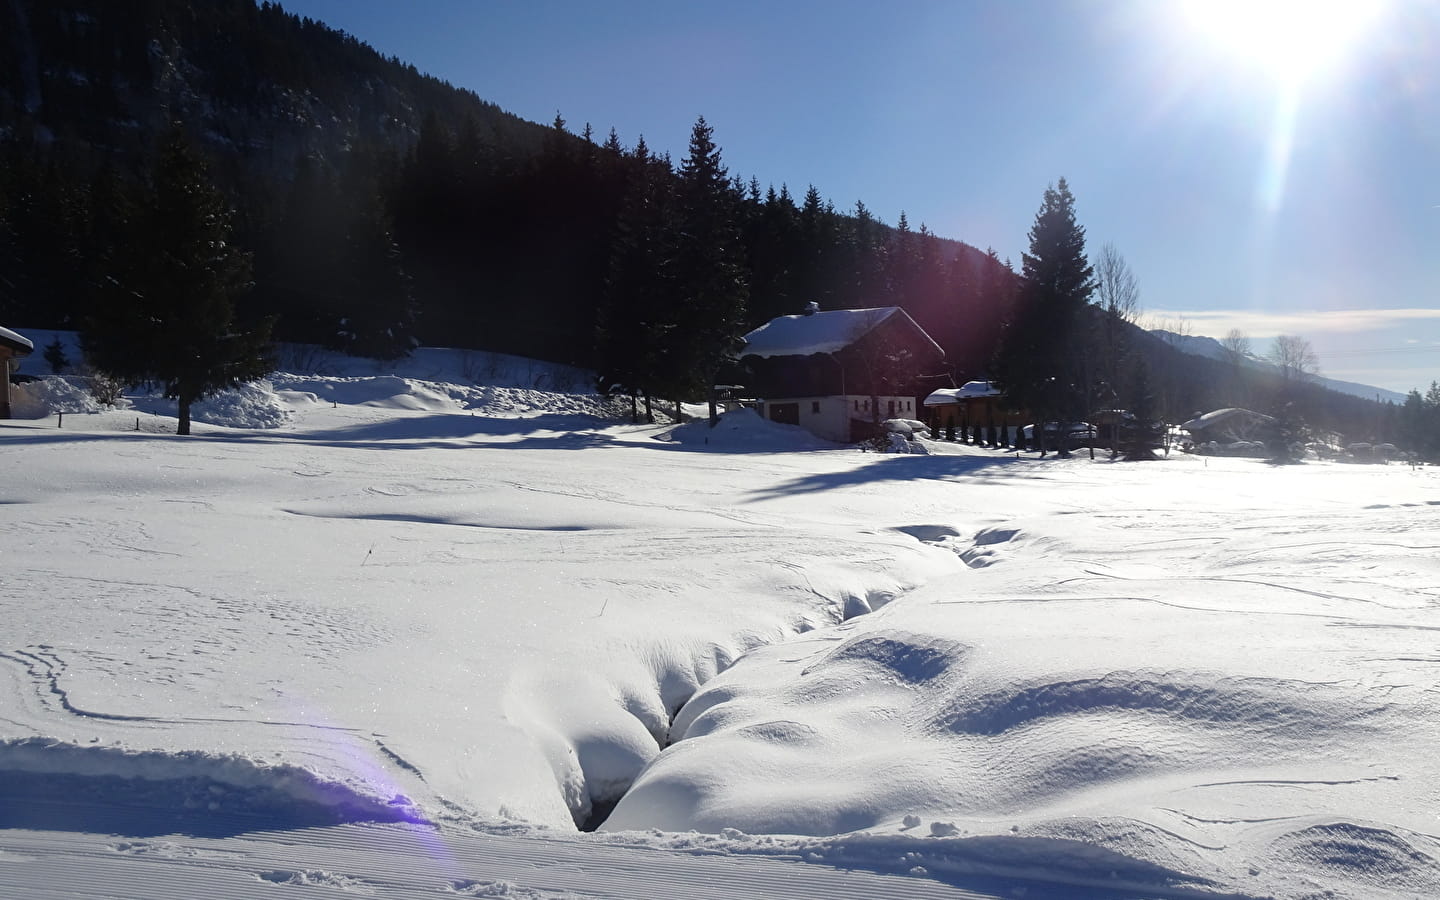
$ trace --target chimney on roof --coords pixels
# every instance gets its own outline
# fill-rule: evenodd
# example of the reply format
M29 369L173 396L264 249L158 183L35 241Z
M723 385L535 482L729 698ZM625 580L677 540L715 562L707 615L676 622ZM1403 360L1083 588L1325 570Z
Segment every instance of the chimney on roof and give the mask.
M816 314L821 310L818 302L813 300L806 303L804 310L804 315L808 316Z

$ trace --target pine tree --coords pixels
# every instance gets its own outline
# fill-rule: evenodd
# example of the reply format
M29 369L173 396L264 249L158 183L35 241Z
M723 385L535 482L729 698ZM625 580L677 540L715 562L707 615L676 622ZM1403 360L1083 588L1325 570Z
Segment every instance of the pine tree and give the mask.
M1080 381L1079 362L1081 313L1094 288L1093 271L1085 256L1084 228L1076 222L1073 197L1064 178L1048 187L1029 233L1030 249L1023 257L1021 308L1009 323L997 365L997 378L1011 403L1035 413L1038 424L1050 419L1078 419L1084 391ZM1036 429L1044 453L1043 429Z
M106 253L107 271L100 293L100 302L81 333L87 357L97 369L133 383L150 380L161 382L166 397L178 400L177 434L189 435L192 404L214 392L264 375L271 368L266 353L269 324L249 333L238 332L234 320L234 298L249 287L250 256L229 244L230 215L223 198L209 181L205 165L176 126L163 139L145 197L137 208L135 226L124 243Z
M663 346L671 396L707 396L717 374L740 346L748 294L744 249L735 220L739 200L721 162L721 154L713 139L713 129L701 116L694 125L686 158L681 163L676 195L674 304L669 319L673 326Z
M801 303L816 302L824 309L837 308L833 266L837 255L837 230L834 216L828 213L817 187L809 185L798 211L799 235L795 257L796 287L794 300Z
M348 223L341 271L343 278L336 281L345 305L344 314L337 323L340 348L351 355L386 360L406 357L418 343L413 334L417 313L409 276L405 271L400 253L378 195L369 194L357 201Z
M893 233L886 260L888 283L890 294L888 305L900 306L908 309L912 303L917 261L917 240L909 225L906 213L902 211Z
M853 273L852 295L841 302L847 308L863 308L887 305L890 295L890 279L887 272L888 257L884 243L883 226L876 220L863 202L857 200L853 213L853 228L854 238L851 244Z
M50 367L52 374L61 374L71 363L58 336L44 347L43 358Z
M667 338L666 307L673 302L673 207L672 174L668 164L651 156L642 136L627 159L630 181L612 242L608 273L597 325L598 384L603 393L646 394L647 400L660 384L661 343Z
M259 304L263 312L278 316L279 327L286 340L339 347L339 320L346 315L339 282L345 267L345 239L347 228L344 197L334 179L320 162L306 158L299 159L282 214L257 262Z

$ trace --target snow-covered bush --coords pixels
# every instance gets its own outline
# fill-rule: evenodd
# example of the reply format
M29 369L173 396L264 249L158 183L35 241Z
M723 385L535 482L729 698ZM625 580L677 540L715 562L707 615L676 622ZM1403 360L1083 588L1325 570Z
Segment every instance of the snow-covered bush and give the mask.
M121 380L107 373L94 372L83 377L83 382L90 395L103 407L112 408L122 408L126 405L123 397L124 385Z

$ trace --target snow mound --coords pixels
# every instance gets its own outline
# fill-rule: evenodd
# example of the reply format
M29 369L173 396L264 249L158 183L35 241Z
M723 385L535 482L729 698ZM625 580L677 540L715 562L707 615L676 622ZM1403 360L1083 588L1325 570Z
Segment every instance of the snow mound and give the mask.
M278 395L269 381L261 380L220 391L192 404L191 417L193 422L222 427L242 429L271 429L280 427L291 421L293 413L286 399ZM175 417L179 409L175 400L166 398L156 391L145 393L131 393L127 403L137 411L157 416Z
M1240 729L1291 731L1345 727L1355 712L1347 706L1328 707L1323 701L1310 707L1294 701L1314 691L1298 691L1296 684L1275 679L1228 679L1202 675L1186 678L1182 673L1112 672L1101 677L1044 683L966 700L965 706L947 725L955 733L992 736L1069 716L1119 712L1162 717Z
M207 424L238 428L277 428L289 422L292 416L291 411L281 398L276 395L270 383L263 381L241 385L233 389L222 391L196 404L192 409L192 418Z
M907 632L882 632L864 635L848 640L825 658L820 665L853 664L871 671L871 677L887 677L909 683L927 682L938 677L963 659L968 648L959 643Z
M752 409L742 408L723 413L714 427L706 420L685 423L659 435L658 439L693 447L705 446L732 451L769 451L835 449L840 445L819 439L801 427L768 421Z
M609 401L593 392L574 393L533 388L487 385L475 387L390 375L348 376L318 376L276 373L270 377L274 388L287 402L297 406L320 403L381 409L455 413L464 412L493 416L575 415L601 419L614 419Z
M1269 858L1261 864L1280 869L1297 877L1324 883L1326 897L1343 890L1342 896L1369 897L1391 896L1400 897L1440 896L1440 841L1427 835L1340 821L1314 825L1285 834L1269 846Z
M309 376L362 378L390 374L413 380L456 385L478 385L572 393L592 393L596 384L594 372L583 368L487 351L426 347L416 348L408 357L385 361L350 356L313 345L281 344L277 346L279 366L283 371Z
M12 414L15 418L28 419L39 419L58 413L73 414L101 412L104 407L92 396L83 378L76 376L48 376L36 381L12 386Z
M319 402L391 409L426 411L456 410L457 405L451 397L434 386L394 375L348 376L299 376L277 372L270 378L274 387L291 395L309 395Z

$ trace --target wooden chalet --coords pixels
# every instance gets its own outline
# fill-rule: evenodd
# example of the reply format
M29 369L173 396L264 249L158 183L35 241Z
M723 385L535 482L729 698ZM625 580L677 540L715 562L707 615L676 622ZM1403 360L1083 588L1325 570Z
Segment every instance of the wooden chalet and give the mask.
M738 379L746 385L747 404L756 407L768 420L802 426L820 438L847 443L863 439L873 432L875 422L893 418L920 419L916 395L896 393L896 381L908 382L917 376L939 371L945 358L942 349L903 309L896 307L821 311L812 303L805 314L779 317L747 334L739 362ZM903 355L907 363L897 368L895 358Z

